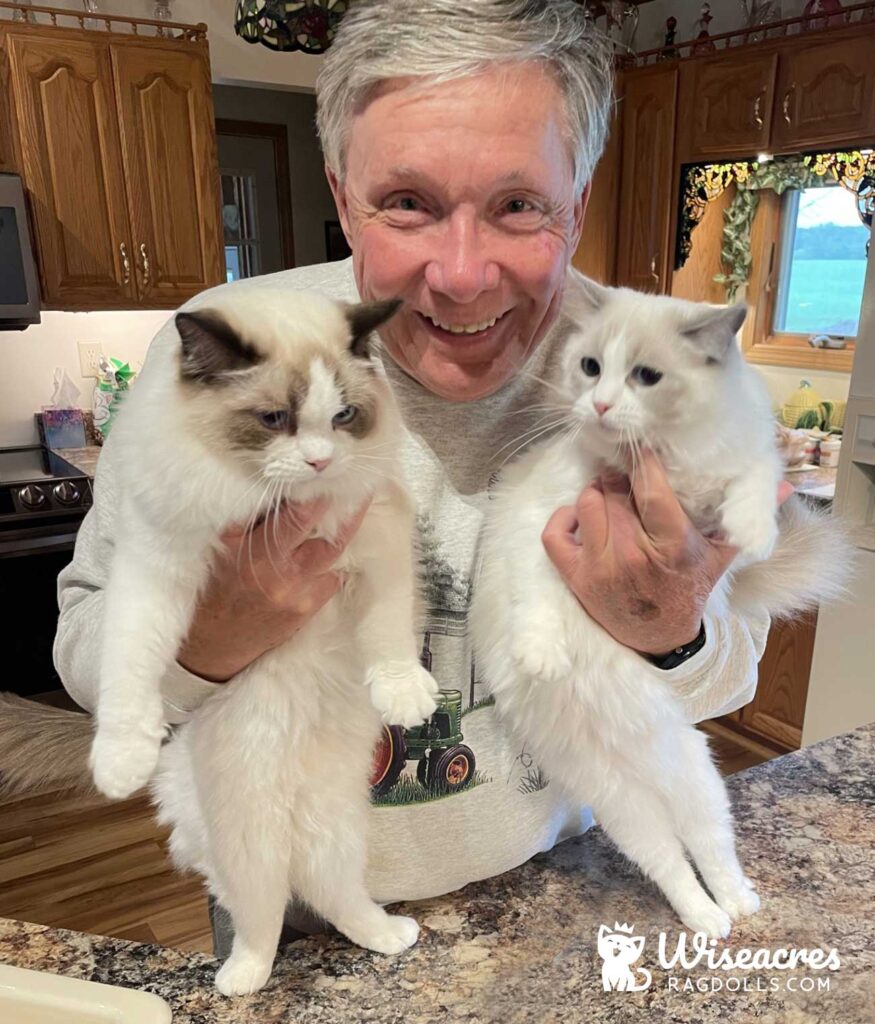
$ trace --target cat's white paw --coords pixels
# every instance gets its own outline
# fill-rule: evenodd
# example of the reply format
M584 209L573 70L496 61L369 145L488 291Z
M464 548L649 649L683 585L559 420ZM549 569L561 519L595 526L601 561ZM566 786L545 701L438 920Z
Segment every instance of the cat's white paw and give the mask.
M721 511L722 529L727 541L738 549L742 555L756 561L763 560L771 555L778 537L778 527L774 515L764 510L755 502L738 501L725 504Z
M553 630L541 631L529 628L516 633L512 642L511 655L520 672L529 678L549 683L558 682L568 677L573 667L564 639L560 636L551 634Z
M246 953L239 953L230 957L218 971L215 980L216 987L224 996L237 996L251 994L261 989L270 977L273 963Z
M112 799L125 799L146 785L155 772L160 754L161 738L133 730L99 727L91 748L90 765L95 784L100 792Z
M382 919L368 927L353 928L345 932L352 941L364 948L386 955L392 955L400 953L414 945L419 935L419 926L413 918L399 915L382 914Z
M745 880L746 884L736 888L735 891L717 895L717 901L722 909L728 914L733 921L756 913L759 909L761 904L760 898L750 883Z
M385 723L410 728L420 724L430 718L436 707L436 697L439 691L438 685L429 672L416 661L380 663L372 667L367 674L366 682L369 687L371 703L380 714Z
M685 927L694 932L703 932L710 938L721 939L729 936L731 929L731 919L728 913L709 898L703 895L702 899L696 901L695 905L680 915Z

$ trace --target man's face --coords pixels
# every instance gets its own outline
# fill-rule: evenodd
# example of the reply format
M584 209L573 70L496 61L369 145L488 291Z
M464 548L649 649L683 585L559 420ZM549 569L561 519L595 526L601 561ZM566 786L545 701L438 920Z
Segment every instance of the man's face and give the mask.
M352 120L345 182L329 179L353 253L356 281L363 300L403 297L405 307L379 334L394 360L429 390L452 401L470 401L495 392L514 375L546 333L557 315L566 269L579 238L586 196L574 194L572 159L562 133L563 106L560 91L548 73L532 64L426 87L402 79L385 85Z

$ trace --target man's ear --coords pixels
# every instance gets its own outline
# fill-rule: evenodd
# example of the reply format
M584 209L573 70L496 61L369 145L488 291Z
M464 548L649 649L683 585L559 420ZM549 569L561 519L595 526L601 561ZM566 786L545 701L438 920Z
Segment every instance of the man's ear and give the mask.
M574 205L574 232L572 249L572 253L576 252L579 245L582 233L585 216L591 194L591 181L584 188Z
M329 187L332 193L337 211L339 220L348 245L353 249L349 223L348 206L345 187L336 174L326 163L325 172Z

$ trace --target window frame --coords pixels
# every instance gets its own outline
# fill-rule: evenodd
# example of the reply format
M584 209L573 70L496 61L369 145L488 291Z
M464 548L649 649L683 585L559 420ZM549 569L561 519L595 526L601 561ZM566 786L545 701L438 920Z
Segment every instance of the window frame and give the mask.
M809 334L776 333L773 328L778 292L778 278L782 262L782 247L789 232L782 230L782 197L770 189L762 189L751 232L752 267L747 289L747 301L754 309L754 316L748 318L741 339L743 353L748 362L806 369L851 372L857 343L849 340L844 349L814 349L808 342Z

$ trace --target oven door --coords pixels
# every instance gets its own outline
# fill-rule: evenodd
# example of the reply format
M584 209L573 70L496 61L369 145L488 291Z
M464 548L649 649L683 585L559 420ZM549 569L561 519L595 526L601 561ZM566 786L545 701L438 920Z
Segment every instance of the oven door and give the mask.
M53 692L63 688L53 664L52 651L58 617L57 596L57 575L71 561L79 520L51 526L0 532L0 589L4 596L4 610L0 627L3 672L0 689L29 697Z

